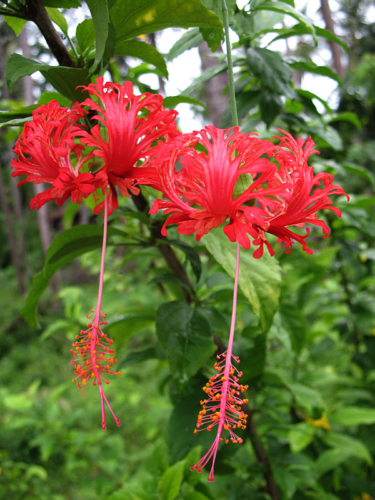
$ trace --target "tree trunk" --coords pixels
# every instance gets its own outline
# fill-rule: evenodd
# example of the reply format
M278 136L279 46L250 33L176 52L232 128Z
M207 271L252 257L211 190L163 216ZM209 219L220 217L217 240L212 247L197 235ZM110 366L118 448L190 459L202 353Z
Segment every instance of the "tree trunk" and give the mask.
M343 69L341 61L341 53L339 45L331 41L328 41L331 50L332 56L333 66L336 72L339 76L343 76ZM335 28L333 20L331 11L328 0L320 0L322 14L326 27L331 33L335 34Z
M229 102L229 93L223 94L224 89L229 85L228 75L226 72L217 75L205 83L206 99L207 107L211 121L215 127L220 127L222 116ZM206 42L204 42L199 45L199 51L202 67L202 72L218 65L218 58L210 56L211 52ZM221 46L217 51L218 53L222 53Z

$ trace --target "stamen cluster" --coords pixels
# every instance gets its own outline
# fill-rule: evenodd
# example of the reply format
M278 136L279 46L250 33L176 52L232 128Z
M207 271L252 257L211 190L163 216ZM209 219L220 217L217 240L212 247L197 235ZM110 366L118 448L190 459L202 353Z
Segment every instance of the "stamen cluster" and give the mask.
M79 335L76 336L76 342L72 343L71 353L74 357L71 362L74 366L75 378L71 381L75 384L78 379L82 380L76 384L79 389L87 385L88 381L92 379L92 385L98 385L101 397L102 409L102 429L106 429L104 409L104 401L105 401L113 416L117 425L120 426L120 421L115 415L103 391L101 378L106 384L110 384L106 377L108 375L122 375L122 372L113 370L113 365L117 363L117 359L113 357L115 351L111 348L113 341L101 329L101 325L108 325L104 318L106 314L100 314L100 321L87 324L88 330L81 330ZM90 314L86 317L90 320ZM91 310L92 314L95 311Z
M231 363L232 357L236 363L241 363L237 356L228 356L228 351L217 356L218 360L214 366L218 373L212 376L203 388L208 398L201 401L202 409L199 413L196 428L194 431L195 434L203 430L211 431L217 425L217 437L209 450L191 469L200 472L212 457L212 465L209 477L209 481L214 481L214 464L219 443L223 441L227 444L229 440L235 443L242 443L244 440L235 433L235 429L246 429L247 415L241 410L241 405L248 403L248 399L242 399L241 395L249 386L240 384L239 381L243 374Z

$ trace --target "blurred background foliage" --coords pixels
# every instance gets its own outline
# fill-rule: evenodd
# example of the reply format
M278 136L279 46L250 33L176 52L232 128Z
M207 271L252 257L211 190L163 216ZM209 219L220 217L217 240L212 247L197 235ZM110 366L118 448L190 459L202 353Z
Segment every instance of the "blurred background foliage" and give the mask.
M77 390L71 382L70 343L82 326L96 299L101 222L91 215L92 200L83 205L50 206L33 214L27 206L34 193L30 184L17 191L9 169L13 144L36 105L56 98L63 106L82 96L74 88L100 74L119 83L131 79L138 90L163 93L168 108L187 102L202 124L230 127L225 56L222 51L221 1L197 0L178 5L177 0L138 1L120 0L1 0L0 45L1 110L0 117L0 304L0 497L15 500L34 498L41 500L244 500L339 500L370 500L375 498L375 407L374 191L375 43L374 8L368 0L320 1L314 20L307 17L301 2L261 0L228 3L233 40L236 87L241 129L269 139L278 134L276 126L302 137L312 136L321 154L311 159L316 169L331 172L351 197L351 201L334 200L343 212L341 220L326 212L324 216L332 231L326 241L314 230L309 238L315 253L310 257L297 248L288 256L279 247L275 258L252 259L251 252L243 252L241 290L234 352L240 356L247 390L249 419L243 445L229 445L219 450L214 484L207 483L208 471L198 474L189 470L213 441L210 433L193 434L203 386L212 372L213 354L227 343L232 298L233 248L218 230L199 243L170 229L167 242L158 237L162 217L147 215L147 206L157 194L144 188L141 200L122 199L120 210L111 217L110 247L107 254L103 306L123 376L110 383L107 393L122 422L101 431L98 393L93 390ZM178 57L197 46L203 72L178 95L165 94L168 72ZM156 46L172 32L169 28L180 28L180 39L161 54ZM188 351L170 344L176 333L189 342ZM315 76L316 93L306 90L304 83L307 74ZM331 79L338 87L329 99L322 88ZM171 266L171 251L181 266ZM45 28L46 15L55 23Z

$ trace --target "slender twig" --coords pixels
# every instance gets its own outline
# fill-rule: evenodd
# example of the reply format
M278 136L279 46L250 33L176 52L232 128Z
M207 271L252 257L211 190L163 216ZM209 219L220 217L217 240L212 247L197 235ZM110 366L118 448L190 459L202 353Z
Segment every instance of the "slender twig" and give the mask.
M239 122L238 121L234 82L233 65L232 59L230 38L229 29L229 22L228 9L225 0L222 0L222 8L224 25L226 44L229 79L230 99L231 103L232 119L233 126L238 126Z
M55 29L49 16L41 0L26 0L26 3L21 8L27 19L35 23L44 37L51 51L61 66L76 67L76 66L67 48L64 44L59 34Z

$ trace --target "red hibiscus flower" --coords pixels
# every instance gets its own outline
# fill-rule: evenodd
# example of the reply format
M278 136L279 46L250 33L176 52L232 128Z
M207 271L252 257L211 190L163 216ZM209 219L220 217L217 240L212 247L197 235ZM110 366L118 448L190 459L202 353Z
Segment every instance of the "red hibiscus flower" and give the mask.
M44 182L52 185L48 189L34 197L31 201L30 205L32 209L36 206L37 210L48 201L55 199L56 204L60 205L71 196L72 200L79 203L95 189L93 175L87 172L81 173L82 165L93 156L91 154L82 159L82 151L85 147L81 144L75 144L74 139L82 134L82 128L75 123L83 116L83 112L78 108L69 109L65 107L60 107L56 101L51 101L47 105L43 105L34 111L32 121L26 123L23 131L16 143L14 151L18 158L12 160L11 167L15 169L12 173L14 177L26 174L26 178L20 181L19 185L29 181L37 184Z
M265 232L278 236L278 242L284 241L288 253L292 250L293 240L299 242L308 254L312 254L305 241L309 233L309 228L306 228L306 235L301 235L290 230L287 226L303 227L307 223L322 227L323 237L328 237L329 230L325 222L317 218L317 211L324 209L331 210L341 218L341 211L332 205L332 200L328 197L333 194L349 197L340 186L333 184L334 178L331 174L320 172L314 175L314 167L307 165L308 157L319 152L313 149L315 144L310 136L306 142L300 138L296 140L288 132L278 129L285 135L277 138L281 141L275 156L279 164L279 168L274 178L269 184L271 186L288 185L289 197L276 196L276 200L266 200L260 197L258 201L268 214L261 226L257 226L259 237L254 241L254 245L259 245L259 249L254 253L254 257L260 257L263 253L263 244L265 244L272 256L274 251L266 240Z
M153 167L139 168L145 175L139 177L139 183L148 184L163 192L164 199L155 201L150 213L162 209L170 215L163 226L162 234L166 236L166 226L176 223L179 234L196 234L197 240L214 228L229 220L223 230L231 242L237 241L246 249L250 248L250 237L258 248L254 253L255 258L262 257L264 244L272 256L274 252L264 233L276 234L279 242L284 241L288 252L292 249L292 239L302 244L304 250L311 253L305 240L308 235L301 235L290 230L289 226L303 227L307 223L322 227L325 237L329 231L325 223L317 218L317 211L326 208L341 216L341 211L333 206L329 196L345 194L342 188L333 184L334 176L324 173L314 174L314 168L307 165L308 157L315 152L313 142L310 137L303 149L304 139L295 140L288 132L282 137L280 146L274 146L271 142L259 139L250 134L245 135L236 128L221 130L209 125L198 134L189 134L181 136L170 143L160 145L152 161ZM199 141L206 151L198 153L194 147ZM237 185L244 178L240 196L236 196ZM178 162L183 166L180 170L175 169Z
M95 113L90 119L100 122L91 129L90 133L86 132L82 140L84 144L95 148L92 154L103 159L104 165L101 171L102 178L111 188L110 211L117 206L117 198L115 189L116 185L124 196L129 196L129 191L135 195L140 191L135 185L135 174L133 170L139 160L153 154L153 142L162 138L168 140L179 135L175 122L177 112L173 110L169 111L164 109L161 96L148 93L134 96L132 82L125 82L123 86L109 82L103 85L103 78L99 77L95 83L83 88L98 99L99 103L90 98L86 99L81 105L85 111L91 111ZM95 213L99 213L105 205L101 203L95 208Z
M231 241L237 241L246 249L250 248L249 235L256 239L258 233L255 227L260 226L267 213L262 207L246 206L246 202L254 202L259 196L282 195L287 196L287 185L281 184L268 187L262 187L275 176L276 164L268 160L275 148L271 142L259 139L253 135L241 133L236 127L228 130L223 130L208 126L195 136L191 134L177 138L173 143L160 145L153 162L155 174L148 168L139 168L146 173L138 182L150 185L161 191L168 200L156 200L150 212L155 214L158 209L165 209L165 213L171 214L163 226L162 234L166 236L166 227L171 224L179 224L177 229L180 234L189 234L196 233L197 240L229 219L228 225L224 227L224 231ZM240 176L249 184L237 198L234 194ZM193 146L199 141L207 152L198 153ZM175 165L179 158L183 168L176 172Z

